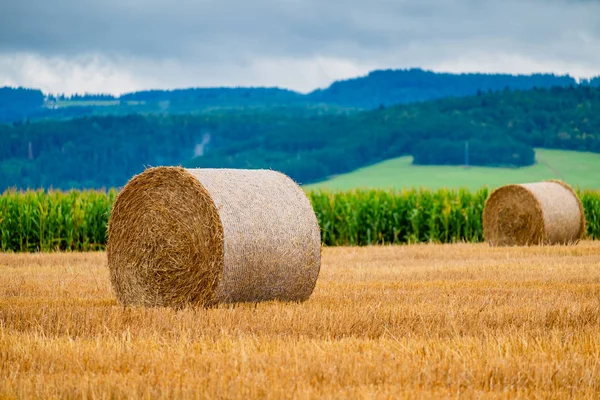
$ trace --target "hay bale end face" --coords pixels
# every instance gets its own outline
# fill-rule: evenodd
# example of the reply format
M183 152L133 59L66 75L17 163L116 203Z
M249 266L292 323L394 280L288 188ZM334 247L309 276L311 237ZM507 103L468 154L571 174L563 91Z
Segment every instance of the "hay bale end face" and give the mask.
M271 170L187 169L176 167L158 167L148 169L130 180L117 197L109 220L107 252L111 283L118 300L122 305L169 306L179 308L191 304L213 305L217 303L252 302L270 300L303 301L309 298L316 284L320 268L321 256L320 230L313 208L301 188L287 176Z
M580 200L574 190L564 182L554 180L541 182L513 185L506 185L495 190L486 201L483 213L484 240L493 246L520 246L550 244L574 244L584 237L585 231L585 220L584 211Z

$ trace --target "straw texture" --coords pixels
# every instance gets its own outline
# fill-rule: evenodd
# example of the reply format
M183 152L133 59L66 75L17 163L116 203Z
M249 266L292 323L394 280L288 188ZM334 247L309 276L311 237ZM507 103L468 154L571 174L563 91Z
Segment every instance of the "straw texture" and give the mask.
M486 202L483 213L484 238L490 245L497 246L556 244L574 244L584 237L585 229L585 216L581 202L572 188L564 182L554 180L548 181L515 185L507 185L494 190Z
M121 304L132 305L183 307L188 304L210 304L272 300L303 301L309 298L315 286L320 270L321 245L319 225L310 202L299 186L283 174L268 170L186 169L175 167L158 167L149 169L129 181L117 198L109 221L107 251L111 280L116 296Z

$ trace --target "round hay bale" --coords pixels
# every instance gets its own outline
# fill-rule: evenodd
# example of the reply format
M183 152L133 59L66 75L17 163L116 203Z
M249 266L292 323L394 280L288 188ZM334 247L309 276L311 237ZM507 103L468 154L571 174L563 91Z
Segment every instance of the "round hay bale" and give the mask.
M289 177L271 170L187 169L177 167L157 167L148 169L131 179L119 194L113 207L108 226L107 256L111 282L118 301L124 305L165 306L180 308L190 304L213 305L217 303L252 302L269 300L304 301L310 296L315 286L320 269L321 255L320 229L313 209L303 190Z
M483 215L484 238L492 246L520 246L550 244L573 244L582 239L585 233L585 217L583 207L580 200L574 190L564 182L555 180L540 182L502 186L491 193L485 204Z

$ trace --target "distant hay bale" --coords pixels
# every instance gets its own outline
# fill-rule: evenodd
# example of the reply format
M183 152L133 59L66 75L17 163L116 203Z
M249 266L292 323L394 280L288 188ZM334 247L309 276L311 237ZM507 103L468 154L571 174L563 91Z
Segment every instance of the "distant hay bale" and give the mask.
M217 303L252 302L269 300L304 301L311 295L319 274L321 258L320 229L313 209L306 195L294 181L280 173L268 170L188 169L177 167L158 167L148 169L130 180L117 197L109 220L107 250L110 279L118 301L123 305L168 306L179 308L189 304L213 305Z
M585 216L581 202L574 190L564 182L553 180L542 182L504 186L497 189L492 193L486 202L483 213L484 238L491 246L519 246L549 244L574 244L584 237L585 229Z

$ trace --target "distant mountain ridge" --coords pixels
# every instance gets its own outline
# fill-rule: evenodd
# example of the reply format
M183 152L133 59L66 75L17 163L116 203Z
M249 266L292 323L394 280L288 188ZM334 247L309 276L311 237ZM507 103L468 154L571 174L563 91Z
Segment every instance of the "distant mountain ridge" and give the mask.
M407 70L376 70L363 77L337 81L325 89L314 91L308 95L315 101L371 109L384 105L403 104L426 101L448 97L461 97L473 95L479 92L499 91L507 88L513 90L529 90L535 88L547 88L555 86L563 87L583 85L600 86L600 77L586 80L579 83L572 77L568 75L542 74L519 75L503 74L464 73L458 74L433 72L415 68Z
M364 76L334 82L328 87L303 94L290 90L273 87L236 87L196 88L165 90L146 90L115 96L103 94L89 94L67 97L60 95L45 96L40 90L19 88L0 88L0 122L10 122L28 119L65 119L89 115L122 115L135 113L150 114L163 114L206 113L214 110L279 107L308 107L320 109L320 113L336 113L341 111L374 109L383 106L420 102L449 97L462 97L476 94L480 92L499 91L507 88L513 90L527 90L535 88L578 86L600 86L600 77L578 82L570 75L539 74L523 75L468 73L458 74L433 72L417 68L394 70L375 70Z

